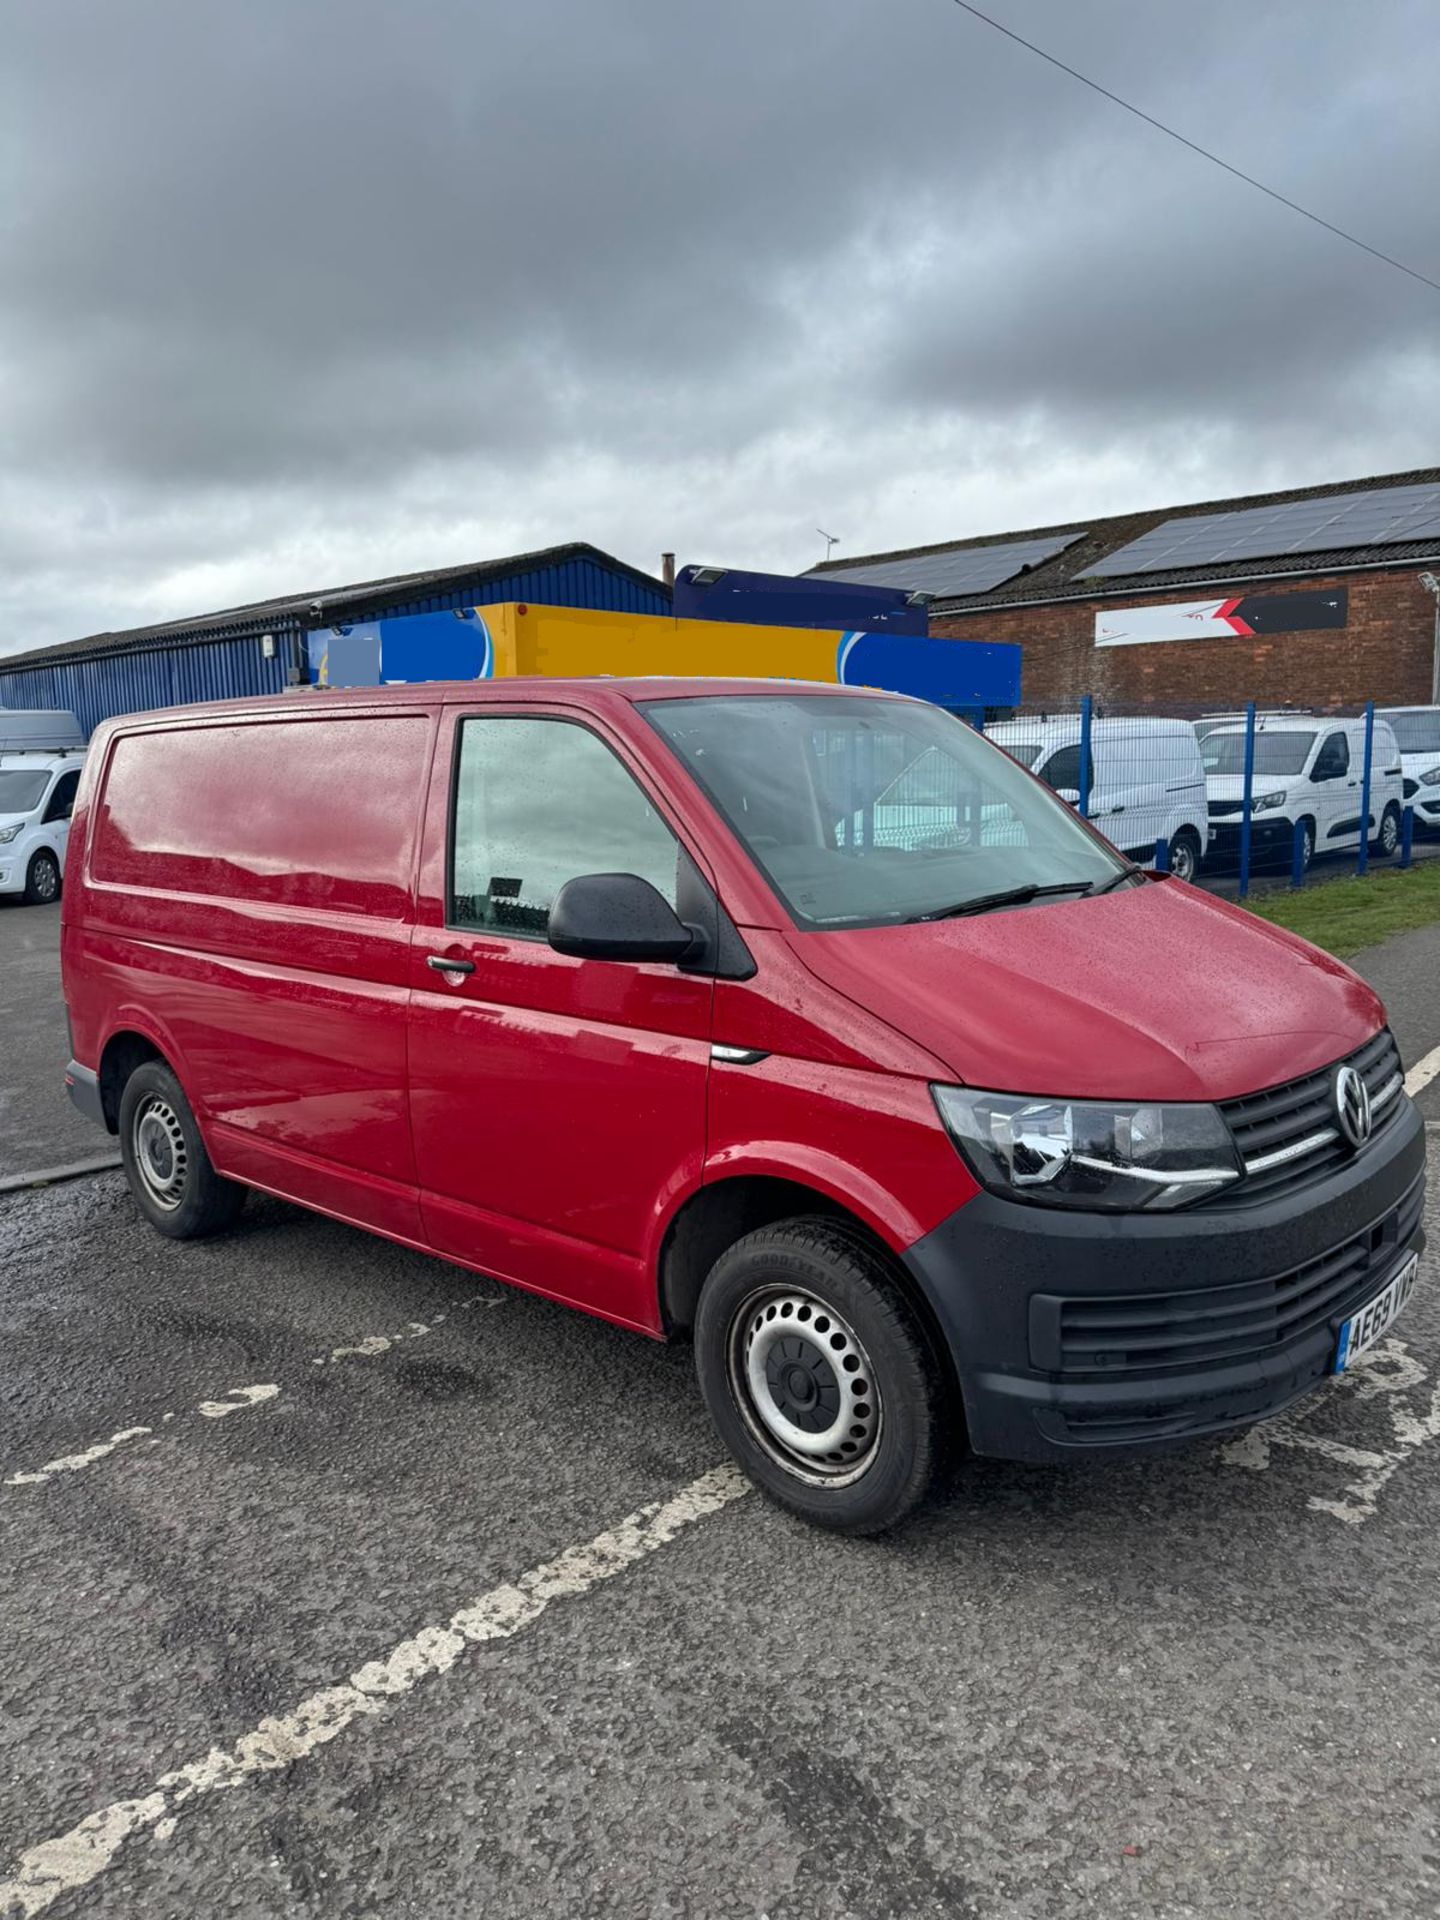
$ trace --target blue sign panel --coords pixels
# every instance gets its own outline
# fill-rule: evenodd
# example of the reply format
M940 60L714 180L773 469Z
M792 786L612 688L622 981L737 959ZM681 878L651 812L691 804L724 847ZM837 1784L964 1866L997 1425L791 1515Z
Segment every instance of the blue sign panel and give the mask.
M1021 648L1017 645L907 636L863 631L844 634L837 652L836 677L841 684L876 688L912 695L944 707L971 710L1018 705L1020 698Z
M309 665L316 683L333 687L485 679L493 676L493 651L490 633L482 616L472 608L311 630L308 636Z
M677 575L674 587L675 617L765 625L797 626L819 629L856 629L923 636L928 633L928 614L924 603L912 604L905 590L829 580L822 577L770 575L739 570L685 566Z

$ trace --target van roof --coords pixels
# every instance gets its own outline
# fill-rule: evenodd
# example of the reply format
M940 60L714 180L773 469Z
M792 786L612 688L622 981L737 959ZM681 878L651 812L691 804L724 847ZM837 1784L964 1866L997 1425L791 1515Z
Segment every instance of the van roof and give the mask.
M1058 714L1045 716L1031 716L986 725L987 736L1006 739L1036 738L1048 731L1079 733L1081 723L1079 714ZM1151 733L1193 733L1192 722L1168 716L1137 715L1095 717L1091 724L1092 736L1140 730Z
M914 697L883 690L825 682L767 678L722 679L702 676L574 677L517 676L485 681L438 681L376 687L298 689L292 692L191 704L118 716L102 724L108 732L143 728L157 722L198 719L216 715L322 713L343 708L463 704L481 698L488 703L519 703L539 700L577 707L600 707L619 702L627 704L678 698L814 695L912 701Z

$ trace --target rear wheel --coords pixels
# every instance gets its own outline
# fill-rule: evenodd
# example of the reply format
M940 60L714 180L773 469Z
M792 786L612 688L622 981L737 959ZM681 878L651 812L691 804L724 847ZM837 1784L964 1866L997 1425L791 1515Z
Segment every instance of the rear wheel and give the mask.
M749 1234L721 1255L702 1290L695 1326L696 1360L701 1389L720 1434L749 1477L775 1500L807 1520L840 1532L869 1535L894 1525L915 1507L930 1485L941 1447L945 1396L935 1354L879 1249L843 1223L816 1218L787 1221Z
M1372 844L1373 851L1382 857L1390 857L1397 851L1401 832L1400 809L1392 802L1383 811L1376 837Z
M133 1197L150 1223L166 1236L178 1239L196 1238L220 1231L234 1222L244 1203L247 1189L217 1174L203 1144L193 1112L173 1072L160 1061L150 1060L137 1067L125 1084L119 1108L119 1138L124 1167Z
M54 854L47 850L40 850L31 858L27 871L24 898L27 904L51 904L59 899L62 885L59 864Z
M1191 828L1181 828L1169 844L1169 870L1174 877L1189 882L1194 882L1200 864L1201 852L1198 837Z

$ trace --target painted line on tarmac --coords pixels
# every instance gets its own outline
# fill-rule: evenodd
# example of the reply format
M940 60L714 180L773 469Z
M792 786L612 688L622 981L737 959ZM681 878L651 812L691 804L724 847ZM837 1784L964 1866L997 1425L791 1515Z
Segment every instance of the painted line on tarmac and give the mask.
M1311 1398L1302 1407L1256 1425L1219 1448L1219 1460L1229 1466L1263 1472L1271 1467L1277 1447L1318 1454L1349 1475L1334 1493L1308 1492L1306 1506L1350 1525L1364 1524L1377 1513L1379 1497L1398 1469L1440 1436L1440 1388L1402 1339L1392 1336L1361 1358L1356 1367L1335 1379L1321 1396ZM1391 1430L1384 1444L1362 1448L1305 1424L1320 1406L1382 1399ZM1429 1400L1410 1405L1407 1397L1430 1384Z
M57 1477L82 1471L115 1453L120 1447L137 1440L149 1438L154 1445L155 1428L144 1423L120 1429L109 1437L79 1452L54 1459L33 1470L13 1472L0 1485L14 1487L39 1485ZM229 1389L223 1399L206 1400L190 1411L212 1421L270 1401L280 1394L280 1386L274 1382ZM169 1424L178 1416L166 1412L160 1424Z
M155 1425L138 1423L126 1426L80 1451L51 1460L35 1469L13 1472L0 1481L0 1487L38 1486L52 1479L84 1470L110 1457L122 1447L139 1440L158 1445ZM312 1366L325 1367L353 1357L376 1357L392 1349L395 1345L425 1336L443 1324L450 1316L444 1312L433 1315L429 1323L410 1321L402 1331L381 1335L369 1335L312 1358ZM204 1400L188 1412L212 1421L277 1400L283 1389L279 1383L264 1383L228 1389L222 1397ZM452 1312L477 1306L494 1307L505 1304L503 1296L475 1295L451 1303ZM167 1426L180 1416L167 1411L157 1425Z
M0 1882L0 1914L31 1920L63 1895L97 1881L132 1838L163 1828L168 1835L178 1814L201 1798L299 1763L361 1720L384 1714L388 1703L411 1692L425 1679L448 1672L471 1646L510 1638L534 1624L556 1600L577 1599L670 1543L688 1527L744 1496L750 1488L737 1469L723 1464L700 1476L666 1501L648 1504L592 1539L475 1598L444 1621L425 1626L335 1684L308 1695L282 1716L264 1718L227 1748L214 1747L202 1757L160 1776L147 1791L103 1806L70 1829L23 1852L11 1877Z
M1413 1099L1440 1074L1440 1046L1437 1046L1415 1063L1405 1077L1404 1089Z

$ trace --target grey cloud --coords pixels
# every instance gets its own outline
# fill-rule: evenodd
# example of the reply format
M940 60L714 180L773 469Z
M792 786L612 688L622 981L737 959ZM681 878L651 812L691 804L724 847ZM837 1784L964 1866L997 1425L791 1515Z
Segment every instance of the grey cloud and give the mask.
M0 649L164 611L193 587L258 594L394 563L424 565L569 536L606 541L641 563L688 536L715 558L806 565L816 516L842 517L852 548L973 531L978 502L993 526L1167 497L1343 474L1348 458L1399 466L1436 423L1438 296L1415 289L1220 176L938 0L530 0L518 7L459 0L254 0L245 8L58 0L12 14L0 90L5 199L0 221L0 499L19 503L6 525ZM1016 27L1392 249L1440 267L1436 124L1422 60L1431 14L1419 0L1357 10L1214 0L1203 9L1005 0Z

